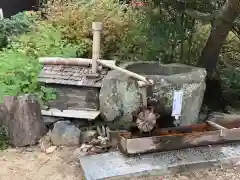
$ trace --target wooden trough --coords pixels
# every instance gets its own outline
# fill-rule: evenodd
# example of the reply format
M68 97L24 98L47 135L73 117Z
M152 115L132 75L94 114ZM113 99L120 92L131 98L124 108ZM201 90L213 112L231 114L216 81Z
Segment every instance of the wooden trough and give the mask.
M123 154L128 156L146 153L157 152L187 148L225 143L228 143L240 140L240 119L235 119L228 121L224 120L210 121L205 122L205 123L188 126L176 127L172 128L156 129L151 133L151 136L147 136L139 133L130 133L132 132L121 133L119 137L118 148Z

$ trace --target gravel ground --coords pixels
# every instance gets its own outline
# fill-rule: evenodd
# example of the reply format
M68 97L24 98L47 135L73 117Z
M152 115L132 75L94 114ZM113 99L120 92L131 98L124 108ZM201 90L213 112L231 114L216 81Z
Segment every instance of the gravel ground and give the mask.
M23 180L84 180L82 172L76 160L76 155L74 152L74 148L60 148L51 154L46 154L41 152L39 148L35 147L34 148L22 149L9 149L5 151L0 152L0 180L16 180L14 179ZM235 167L231 169L216 168L218 169L207 169L199 171L192 172L188 172L180 174L158 177L126 178L120 178L123 180L240 180L240 167Z

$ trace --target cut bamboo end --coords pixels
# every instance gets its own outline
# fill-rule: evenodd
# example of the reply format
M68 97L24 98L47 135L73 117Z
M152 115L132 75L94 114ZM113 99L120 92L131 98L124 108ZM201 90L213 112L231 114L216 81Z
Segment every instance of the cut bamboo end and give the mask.
M92 30L97 31L101 31L103 28L103 24L100 22L93 22L92 25Z

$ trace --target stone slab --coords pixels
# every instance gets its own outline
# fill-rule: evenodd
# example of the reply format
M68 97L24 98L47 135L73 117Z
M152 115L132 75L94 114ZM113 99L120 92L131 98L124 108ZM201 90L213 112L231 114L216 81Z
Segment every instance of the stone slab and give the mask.
M144 155L132 157L127 157L123 155L118 152L113 152L102 154L90 156L80 157L80 163L84 172L86 180L94 180L119 178L123 178L134 176L140 176L153 175L151 176L180 172L197 168L203 168L221 165L234 165L239 164L240 160L240 143L234 143L232 144L221 145L202 147L185 149Z

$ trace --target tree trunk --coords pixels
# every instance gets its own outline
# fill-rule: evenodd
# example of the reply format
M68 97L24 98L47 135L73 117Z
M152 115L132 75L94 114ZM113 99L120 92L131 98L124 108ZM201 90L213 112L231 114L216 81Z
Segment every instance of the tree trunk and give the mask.
M212 110L217 110L221 109L224 110L224 104L221 89L220 77L219 72L217 66L219 55L223 44L227 37L229 32L232 28L234 21L238 16L240 12L240 0L226 0L224 5L219 11L212 24L212 27L210 35L200 57L199 61L199 65L206 68L207 73L206 84L207 86L205 95L204 102L211 106Z
M1 107L0 116L2 118L0 122L3 125L8 129L8 132L10 137L10 141L11 145L17 146L19 147L29 145L33 145L37 143L40 138L44 135L45 131L44 123L41 117L41 110L40 105L34 96L29 95L25 95L20 97L16 97L8 96L4 98L4 103Z

